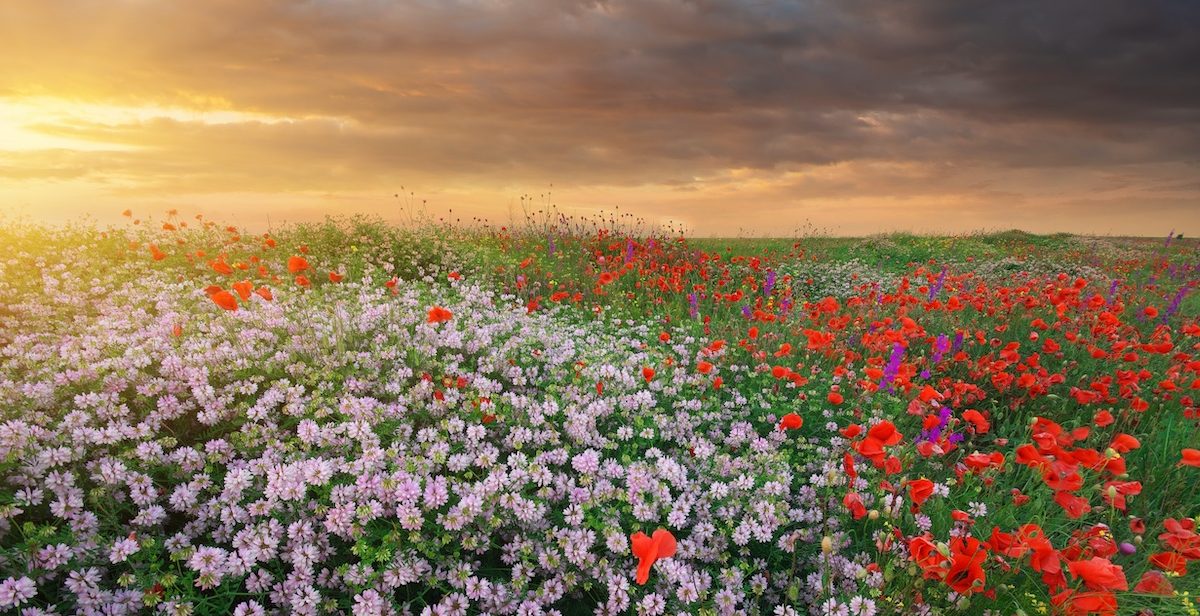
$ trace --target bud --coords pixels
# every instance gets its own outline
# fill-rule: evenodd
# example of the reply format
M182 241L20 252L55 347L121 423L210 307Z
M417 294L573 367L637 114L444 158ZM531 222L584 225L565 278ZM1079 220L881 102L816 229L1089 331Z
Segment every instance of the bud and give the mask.
M880 511L873 509L868 512L868 518L873 521L877 520L880 516Z
M1108 447L1105 452L1105 456L1109 459L1117 459L1121 457L1119 453L1111 447Z
M830 536L827 535L822 538L821 545L822 552L827 554L832 552L833 546L833 542Z
M1134 554L1137 550L1136 546L1127 542L1122 542L1119 546L1120 552L1125 555L1129 555Z

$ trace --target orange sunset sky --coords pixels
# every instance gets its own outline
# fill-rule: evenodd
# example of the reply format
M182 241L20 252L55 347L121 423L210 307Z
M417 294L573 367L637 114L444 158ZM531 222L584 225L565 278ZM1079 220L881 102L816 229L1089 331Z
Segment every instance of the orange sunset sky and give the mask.
M124 208L157 217L170 208L256 228L271 222L320 219L327 213L371 212L396 220L396 192L412 192L434 211L504 223L522 196L547 192L563 212L584 214L617 206L653 222L677 221L698 235L787 234L807 221L840 236L902 229L929 233L1000 229L1156 236L1200 227L1200 2L1168 1L767 0L307 0L3 0L0 4L0 215L59 223L89 214L100 223L115 222Z

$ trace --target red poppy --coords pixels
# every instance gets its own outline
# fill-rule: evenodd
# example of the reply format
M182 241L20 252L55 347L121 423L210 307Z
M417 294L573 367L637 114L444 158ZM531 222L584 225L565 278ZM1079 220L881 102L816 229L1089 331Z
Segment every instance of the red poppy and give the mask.
M215 259L209 262L210 268L219 273L225 275L231 274L233 270L223 259Z
M238 303L236 297L227 291L223 290L219 290L210 294L210 298L216 305L225 310L230 311L236 311L238 308Z
M427 320L428 323L439 323L446 322L452 319L453 313L449 310L443 307L435 305L428 311Z
M1140 441L1134 437L1124 433L1120 433L1115 437L1110 445L1110 447L1119 453L1126 453L1140 447Z
M232 288L243 301L248 300L253 290L253 285L248 279L232 284Z
M1151 556L1149 562L1156 567L1165 571L1181 576L1187 574L1187 559L1178 553L1174 552L1161 552Z
M1171 595L1174 590L1172 585L1163 573L1153 570L1148 570L1142 576L1140 580L1134 588L1134 592L1146 594Z
M867 512L858 494L853 492L848 492L843 499L843 504L851 514L854 520L858 520L865 516Z
M984 415L977 410L973 409L969 409L963 413L963 419L972 424L977 434L984 434L988 433L990 429L990 425Z
M294 274L309 269L309 263L305 258L298 256L293 256L288 259L287 264L288 271Z
M1074 578L1081 579L1089 590L1100 591L1127 590L1128 584L1122 567L1114 564L1105 558L1094 557L1088 560L1068 561L1068 570Z
M640 531L631 535L631 546L633 555L639 559L639 563L636 569L636 583L643 586L648 580L650 570L655 561L674 556L677 544L675 537L666 529L658 528L651 537Z
M1076 519L1081 517L1090 511L1090 505L1088 499L1074 495L1066 491L1058 491L1053 499L1060 505L1070 518Z
M651 382L655 378L656 372L654 368L647 366L643 366L641 371L644 379L647 383Z
M343 280L344 276L334 271L329 271L329 279L331 283L337 283Z
M701 374L707 375L711 372L713 368L713 364L707 361L702 360L697 363L697 371Z
M799 415L795 413L787 413L781 420L778 427L779 430L792 430L801 428L803 424L803 418Z
M1180 466L1196 467L1200 468L1200 449L1185 448L1181 450L1181 461L1177 464Z
M983 588L986 580L986 575L981 565L987 558L987 551L981 542L974 538L955 537L951 542L950 546L951 552L950 565L945 574L944 582L958 593L963 594L970 594Z
M835 391L828 394L827 398L830 404L837 405L841 405L845 399L841 393Z
M914 503L918 506L922 504L932 495L934 488L934 484L930 479L922 478L908 482L908 488L910 497Z

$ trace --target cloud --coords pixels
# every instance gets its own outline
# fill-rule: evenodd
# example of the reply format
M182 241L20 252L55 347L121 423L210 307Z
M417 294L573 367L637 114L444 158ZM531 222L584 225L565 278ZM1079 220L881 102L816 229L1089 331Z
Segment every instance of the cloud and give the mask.
M335 193L392 192L399 184L466 188L502 199L521 187L555 184L584 200L589 191L654 212L702 211L711 219L730 190L775 209L866 208L872 203L922 201L936 208L1013 214L1000 200L1050 207L1112 209L1095 190L1100 177L1122 177L1129 196L1145 197L1170 185L1170 198L1138 203L1187 222L1200 222L1200 215L1177 202L1200 195L1190 179L1200 152L1200 5L1188 0L1131 3L1115 0L993 3L980 0L593 0L431 0L397 3L368 0L214 0L182 3L159 0L11 0L0 5L0 105L36 97L147 112L118 115L51 113L22 127L54 138L114 147L0 153L0 181L25 182L81 177L124 195ZM903 225L894 208L879 206L871 225ZM1009 226L1044 224L1031 218Z

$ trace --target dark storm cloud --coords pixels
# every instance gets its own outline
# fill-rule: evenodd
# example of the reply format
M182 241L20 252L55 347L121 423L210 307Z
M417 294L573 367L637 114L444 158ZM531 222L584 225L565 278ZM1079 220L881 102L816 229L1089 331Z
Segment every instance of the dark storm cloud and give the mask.
M565 184L704 189L739 169L779 175L825 166L865 169L872 163L923 165L935 188L947 167L971 181L944 186L947 195L1018 198L1027 187L995 185L1012 170L1059 168L1130 176L1145 191L1157 190L1172 178L1172 194L1197 193L1186 177L1171 176L1200 157L1200 1L816 0L812 1L658 0L529 1L229 0L170 2L163 0L14 0L0 4L0 93L65 97L118 105L251 112L280 121L46 119L35 128L46 134L139 147L128 151L57 153L38 171L35 157L8 156L4 177L118 176L132 190L345 190L383 186L399 177L490 186L552 181ZM1062 201L1078 208L1092 188L1081 171L1059 189L1035 181L1029 189L1071 193ZM779 202L814 186L768 177ZM842 178L867 195L888 191L882 180Z

